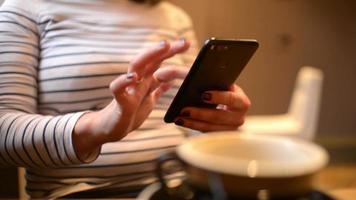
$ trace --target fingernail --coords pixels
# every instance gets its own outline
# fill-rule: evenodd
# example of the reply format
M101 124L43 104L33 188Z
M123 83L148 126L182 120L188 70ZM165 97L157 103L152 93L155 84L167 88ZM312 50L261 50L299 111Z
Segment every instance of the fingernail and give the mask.
M175 124L180 126L184 125L184 121L181 119L177 119L175 122Z
M186 43L186 38L181 38L178 40L182 43Z
M127 80L128 79L132 79L135 75L135 73L133 72L128 72L126 75Z
M166 40L161 40L159 43L160 48L161 47L165 47L167 42Z
M202 99L205 101L210 101L212 98L212 94L208 92L204 92L202 95Z
M185 117L190 117L190 112L188 111L183 111L180 115L180 116Z

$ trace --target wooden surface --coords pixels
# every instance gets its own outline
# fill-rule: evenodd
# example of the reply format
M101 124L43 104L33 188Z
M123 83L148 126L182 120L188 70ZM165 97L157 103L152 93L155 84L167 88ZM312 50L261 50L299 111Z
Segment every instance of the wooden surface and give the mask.
M323 170L316 176L315 183L319 189L326 192L334 197L339 200L356 200L356 164L336 164L329 166Z

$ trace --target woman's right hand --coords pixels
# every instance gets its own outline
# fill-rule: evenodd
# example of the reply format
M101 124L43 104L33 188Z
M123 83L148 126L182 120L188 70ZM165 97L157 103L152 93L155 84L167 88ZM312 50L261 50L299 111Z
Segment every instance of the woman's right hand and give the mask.
M180 67L171 67L159 68L160 64L166 59L171 57L188 49L189 43L183 39L172 45L167 42L163 41L157 46L136 57L130 64L126 75L122 75L111 82L110 89L114 97L110 104L101 110L84 114L78 121L74 129L73 136L73 142L78 155L83 161L92 152L99 148L104 143L117 141L123 138L130 132L140 126L152 110L157 100L165 91L169 89L172 80L185 77L187 70Z

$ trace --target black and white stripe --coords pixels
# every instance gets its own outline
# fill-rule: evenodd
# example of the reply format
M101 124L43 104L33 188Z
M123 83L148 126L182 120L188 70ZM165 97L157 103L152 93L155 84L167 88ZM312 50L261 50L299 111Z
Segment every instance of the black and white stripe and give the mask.
M28 192L33 197L56 198L62 195L81 190L78 184L87 184L94 188L121 188L144 185L154 181L154 161L161 152L172 150L183 138L183 132L171 125L164 125L161 118L180 84L179 82L159 100L157 107L139 130L135 131L122 140L104 145L100 152L94 152L87 162L79 161L73 147L71 134L76 122L85 111L99 109L104 107L113 99L107 87L113 79L126 72L129 63L134 56L162 40L175 41L183 37L193 41L192 48L186 53L165 61L162 65L189 66L193 61L196 51L196 44L190 20L182 10L166 2L152 8L141 6L125 0L115 1L96 1L76 0L74 4L70 1L50 0L35 0L27 4L20 0L6 0L0 11L0 165L27 166Z

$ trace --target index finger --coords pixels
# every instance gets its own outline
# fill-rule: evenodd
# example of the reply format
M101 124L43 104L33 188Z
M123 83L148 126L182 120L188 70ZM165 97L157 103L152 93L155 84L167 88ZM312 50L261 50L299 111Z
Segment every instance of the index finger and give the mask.
M138 75L138 79L140 79L144 76L146 69L146 65L157 60L158 59L166 52L170 49L170 44L166 41L164 40L160 42L159 45L141 54L133 60L128 68L128 73L134 72Z
M161 54L159 58L155 61L150 63L147 67L146 74L144 75L149 76L151 76L160 66L163 61L185 51L189 48L190 44L186 39L182 38L177 42L172 45L171 45L169 50L163 54Z

